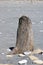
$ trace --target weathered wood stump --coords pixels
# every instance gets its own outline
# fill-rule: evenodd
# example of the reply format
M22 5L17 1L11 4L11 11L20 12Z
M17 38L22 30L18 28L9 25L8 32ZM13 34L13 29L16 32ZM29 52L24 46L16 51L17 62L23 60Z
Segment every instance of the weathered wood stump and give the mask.
M19 23L17 31L17 36L16 43L16 47L13 49L12 54L22 53L26 51L33 51L34 47L33 44L33 33L31 20L27 17L25 16L23 16L19 18Z

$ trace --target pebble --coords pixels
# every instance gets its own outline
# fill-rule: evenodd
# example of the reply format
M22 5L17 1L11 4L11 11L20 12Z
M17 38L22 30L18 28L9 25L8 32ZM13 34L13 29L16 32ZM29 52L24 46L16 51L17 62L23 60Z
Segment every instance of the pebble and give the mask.
M24 59L24 60L19 61L18 64L21 65L27 65L27 60Z
M18 56L22 57L26 56L23 54L18 54Z
M24 52L25 55L30 55L31 53L31 51L27 52L29 51Z

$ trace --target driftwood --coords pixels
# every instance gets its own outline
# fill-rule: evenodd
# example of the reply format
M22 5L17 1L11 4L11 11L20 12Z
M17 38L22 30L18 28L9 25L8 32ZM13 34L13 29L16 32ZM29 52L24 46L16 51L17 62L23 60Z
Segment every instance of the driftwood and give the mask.
M33 51L34 50L33 41L33 36L32 23L30 19L26 16L23 16L19 18L19 22L17 32L17 36L16 43L16 47L13 49L12 54L22 53L26 51Z

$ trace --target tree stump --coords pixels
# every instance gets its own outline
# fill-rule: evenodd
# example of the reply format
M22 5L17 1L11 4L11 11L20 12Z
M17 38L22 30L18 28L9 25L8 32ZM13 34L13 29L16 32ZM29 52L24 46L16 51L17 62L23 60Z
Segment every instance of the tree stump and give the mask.
M16 47L13 49L12 54L22 53L26 51L33 51L34 49L33 40L33 36L32 23L30 19L30 18L27 17L27 16L23 16L19 18L19 22L17 32L17 36L16 43Z

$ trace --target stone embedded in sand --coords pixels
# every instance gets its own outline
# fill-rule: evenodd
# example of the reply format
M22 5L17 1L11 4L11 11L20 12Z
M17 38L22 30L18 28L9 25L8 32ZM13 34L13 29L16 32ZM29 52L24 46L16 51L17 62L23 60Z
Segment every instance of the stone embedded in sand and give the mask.
M29 51L24 52L25 55L30 55L31 53L31 51L27 52Z
M24 57L26 55L22 54L18 54L19 57Z
M27 65L27 60L24 59L24 60L19 61L18 64L20 65L25 64L23 65Z
M6 55L6 57L10 58L14 56L12 55Z

